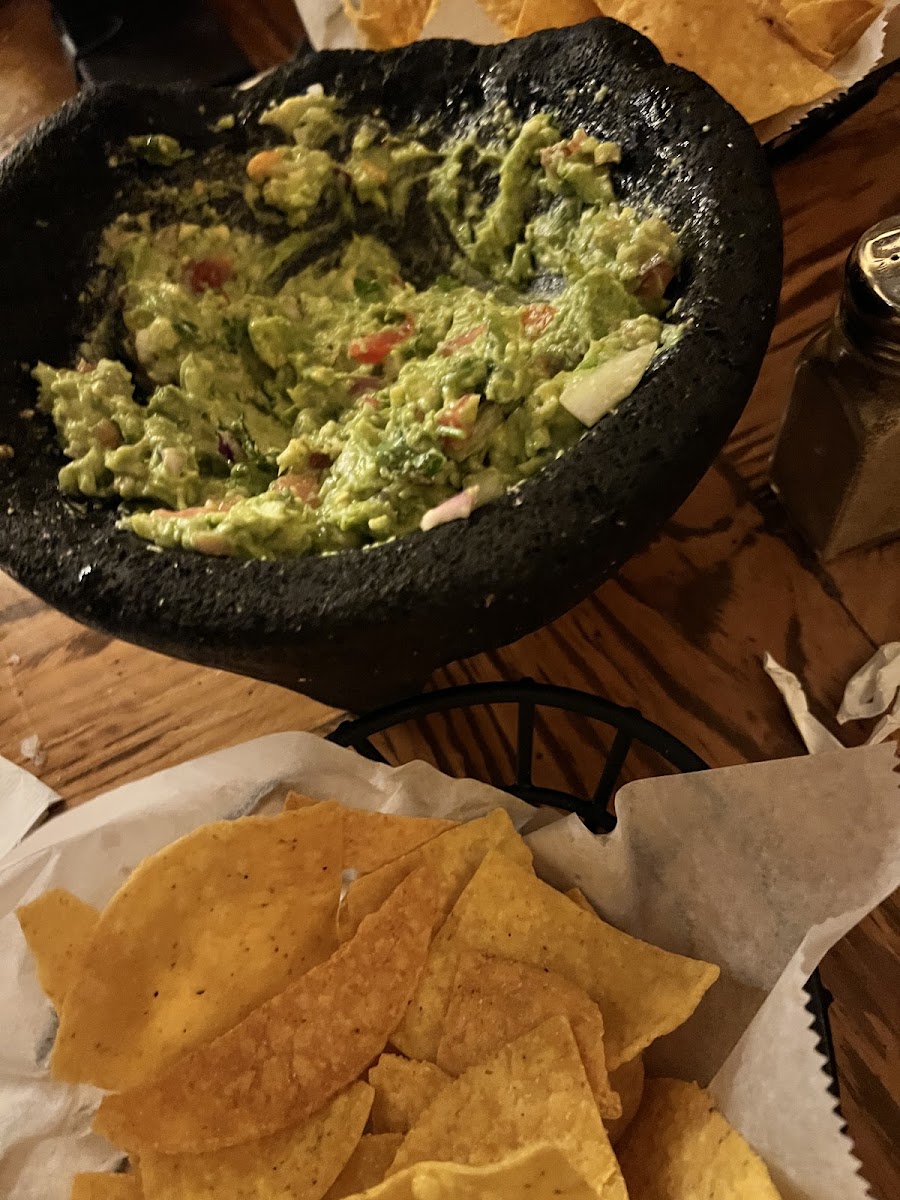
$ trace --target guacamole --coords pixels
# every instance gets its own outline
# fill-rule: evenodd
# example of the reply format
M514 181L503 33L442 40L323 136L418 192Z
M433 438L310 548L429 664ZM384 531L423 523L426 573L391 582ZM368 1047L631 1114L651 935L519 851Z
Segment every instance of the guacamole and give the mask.
M578 130L565 136L546 113L437 145L425 133L398 135L377 117L349 119L335 99L314 88L267 111L260 121L279 138L246 158L242 211L226 222L207 205L164 220L151 211L123 214L104 233L99 265L114 300L72 368L35 367L42 408L52 415L67 461L59 485L68 494L122 500L121 525L160 547L180 546L211 555L273 558L362 547L462 517L520 483L574 444L589 426L633 390L657 349L673 336L664 294L680 262L676 237L660 216L644 216L616 200L609 170L620 150ZM176 140L158 135L131 139L133 149L163 172L185 156ZM413 243L436 266L429 272L405 270L403 248Z

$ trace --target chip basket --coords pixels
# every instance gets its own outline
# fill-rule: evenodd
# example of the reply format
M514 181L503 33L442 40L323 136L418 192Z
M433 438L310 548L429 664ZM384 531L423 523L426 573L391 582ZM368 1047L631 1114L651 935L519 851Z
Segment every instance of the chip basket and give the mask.
M494 785L535 806L550 806L577 814L591 832L605 835L615 827L615 816L609 809L630 752L637 747L649 748L679 773L706 770L708 765L685 744L638 712L586 692L524 680L512 683L500 682L457 686L418 695L342 722L327 736L330 741L353 750L376 762L389 763L372 739L389 730L440 713L448 713L477 706L515 705L516 710L515 779ZM536 713L541 708L576 714L615 731L599 778L589 799L534 783L533 772ZM819 1037L819 1049L826 1060L831 1095L839 1102L838 1074L829 1016L832 998L816 970L807 983L808 1009Z

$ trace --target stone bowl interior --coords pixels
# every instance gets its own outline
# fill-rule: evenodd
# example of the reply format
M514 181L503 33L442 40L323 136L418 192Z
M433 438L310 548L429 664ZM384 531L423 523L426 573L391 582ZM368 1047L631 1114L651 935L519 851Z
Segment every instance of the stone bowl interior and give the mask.
M698 482L734 425L755 382L774 318L781 273L780 218L764 156L748 126L713 90L691 73L664 63L649 41L616 21L601 19L497 46L429 40L389 53L358 51L310 52L245 90L103 88L84 92L36 130L0 166L0 437L15 453L0 460L0 567L55 607L90 626L165 653L294 687L324 701L357 710L415 691L437 665L507 643L563 613L647 543ZM239 154L261 139L255 119L268 104L314 83L342 97L351 113L379 109L397 128L425 121L438 136L452 134L484 109L504 100L517 118L549 110L567 131L578 127L623 145L622 164L614 171L619 194L642 209L661 212L680 232L686 262L677 283L684 334L652 367L632 396L566 454L513 493L477 511L472 518L368 550L269 562L209 558L187 552L158 552L117 527L115 506L72 503L58 492L56 477L62 458L48 419L21 416L36 400L27 364L71 361L86 321L78 297L88 280L101 229L147 181L139 167L110 169L109 153L133 132L166 131L201 153L217 145ZM409 247L410 263L441 255L425 226ZM233 130L213 135L210 126L226 112L237 116Z

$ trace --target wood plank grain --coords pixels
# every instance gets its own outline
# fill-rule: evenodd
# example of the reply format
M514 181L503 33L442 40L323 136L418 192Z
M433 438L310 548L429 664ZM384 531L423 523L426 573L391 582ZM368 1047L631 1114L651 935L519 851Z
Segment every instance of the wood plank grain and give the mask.
M618 703L639 708L648 718L675 732L711 764L718 765L802 753L802 746L760 664L766 649L807 681L815 711L824 718L835 711L845 680L874 647L830 591L815 561L801 559L784 539L770 531L741 479L724 459L717 463L649 550L626 565L617 578L547 628L502 649L445 669L433 683L529 676L601 694ZM865 730L846 727L849 741L861 741ZM578 759L584 746L576 740L570 754Z
M301 729L327 731L339 714L299 694L224 672L204 669L135 647L82 627L55 612L0 574L0 754L30 769L72 803L78 803L119 784L210 751L272 732ZM23 759L22 740L36 735L40 743L39 763Z
M900 934L900 892L862 921L830 954L823 965L823 979L837 998L831 1010L831 1022L840 1074L842 1113L848 1124L865 1177L880 1200L891 1200L898 1195L900 1136Z
M264 70L277 65L291 57L305 40L304 29L293 0L267 0L263 3L248 3L244 0L209 0L211 6L218 14L234 39L257 70Z
M762 655L767 649L808 682L813 711L837 732L832 718L847 678L874 648L831 591L828 580L812 556L800 554L750 502L746 487L724 458L714 467L647 553L637 556L609 584L548 627L509 646L450 666L435 674L432 686L528 677L594 693L640 711L653 722L675 732L710 764L719 765L803 753L802 745L762 667ZM394 735L394 752L428 758L443 769L484 774L494 782L510 781L514 732L511 714L505 721L505 742L487 717L478 710L447 725L447 738L408 727ZM559 716L539 722L537 782L588 797L596 783L610 738L607 730L576 717ZM661 771L659 759L646 754L629 758L622 779ZM851 724L841 732L850 745L863 741L868 730Z
M52 23L49 4L42 0L8 0L0 6L0 156L6 153L25 132L40 119L52 112L67 98L77 90L76 82Z

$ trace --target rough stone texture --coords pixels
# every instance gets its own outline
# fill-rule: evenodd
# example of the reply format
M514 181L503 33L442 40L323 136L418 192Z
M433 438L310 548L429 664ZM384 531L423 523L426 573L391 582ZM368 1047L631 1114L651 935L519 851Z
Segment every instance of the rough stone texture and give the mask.
M310 53L244 92L151 91L118 87L83 93L40 128L0 166L0 420L16 456L0 461L0 565L26 586L79 621L165 653L285 684L326 702L359 709L412 692L438 664L508 642L559 615L598 585L648 540L694 487L733 427L752 389L774 320L781 266L780 220L764 156L751 130L716 93L689 72L664 64L648 40L611 20L599 19L586 27L548 32L494 48L430 40L399 51ZM69 361L85 318L77 303L101 229L122 204L122 174L106 167L108 149L130 133L156 128L200 149L213 142L207 126L219 114L235 110L241 119L225 139L237 150L259 135L254 118L267 103L314 82L347 98L351 111L379 106L394 124L431 116L440 135L501 97L519 118L542 108L558 114L564 129L578 126L624 145L616 184L625 197L661 210L681 232L686 261L681 282L686 334L650 371L632 397L566 455L520 489L461 522L368 551L277 562L218 560L184 552L156 553L132 535L116 529L114 507L77 505L60 496L55 476L62 457L46 419L21 420L19 411L34 404L34 389L22 363Z

